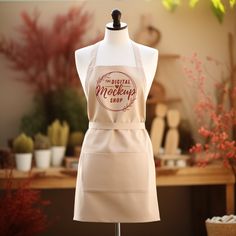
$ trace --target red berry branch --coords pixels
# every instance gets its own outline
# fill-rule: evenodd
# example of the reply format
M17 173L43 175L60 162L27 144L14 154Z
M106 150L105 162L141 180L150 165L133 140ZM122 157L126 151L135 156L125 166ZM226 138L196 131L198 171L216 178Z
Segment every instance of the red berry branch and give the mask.
M204 65L195 52L190 58L186 57L182 57L184 62L188 63L188 66L184 66L184 73L190 80L197 90L198 96L198 101L196 101L194 110L196 115L199 127L198 131L204 142L197 142L194 146L190 148L190 153L198 153L201 157L196 164L205 166L214 160L221 160L225 167L231 167L235 175L236 173L236 169L235 165L236 161L236 142L234 139L232 134L233 128L236 124L236 110L228 104L230 104L229 100L236 97L236 88L230 88L229 80L228 77L221 79L221 82L214 82L215 90L217 95L215 98L211 96L206 91L206 80L210 78L210 74L206 75L206 70ZM222 63L210 57L205 58L219 67Z
M0 229L1 235L8 236L33 236L45 231L53 222L51 219L50 221L44 211L45 207L50 204L50 201L42 199L41 195L41 191L37 190L33 190L28 187L31 181L31 177L22 183L15 189L13 189L12 171L8 177L7 175L6 184L3 195L0 199Z

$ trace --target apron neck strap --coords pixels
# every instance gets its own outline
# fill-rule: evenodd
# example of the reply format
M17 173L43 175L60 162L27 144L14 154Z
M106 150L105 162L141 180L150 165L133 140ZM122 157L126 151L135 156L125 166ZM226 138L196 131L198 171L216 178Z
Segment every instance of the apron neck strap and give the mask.
M137 68L138 67L142 67L142 63L139 49L135 42L132 40L131 41L131 45L132 43L135 59Z
M142 67L142 63L139 49L138 47L132 39L131 42L135 58L136 66L138 67ZM97 54L98 48L100 42L96 42L98 43L95 43L94 47L91 53L91 59L89 64L89 68L95 66Z
M91 55L91 59L89 64L89 68L91 68L95 66L96 59L97 55L98 45L99 47L99 42L97 42L96 44L95 42L94 48L92 50Z

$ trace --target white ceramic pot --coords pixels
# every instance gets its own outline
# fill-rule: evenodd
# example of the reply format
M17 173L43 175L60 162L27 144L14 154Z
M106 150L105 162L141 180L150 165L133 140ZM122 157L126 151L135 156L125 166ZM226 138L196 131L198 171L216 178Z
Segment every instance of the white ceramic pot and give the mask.
M170 167L175 167L175 161L173 160L167 160L167 166Z
M182 159L176 161L176 165L179 167L186 167L187 166L186 161L187 160L180 160Z
M29 171L31 169L32 163L32 153L16 153L15 156L16 165L16 169L22 171Z
M52 148L51 146L52 157L51 155L52 159L52 166L61 166L62 164L63 159L64 159L66 148L65 146L53 146Z
M51 150L49 149L46 149L42 150L35 150L35 157L36 167L39 168L45 169L50 167L51 159Z

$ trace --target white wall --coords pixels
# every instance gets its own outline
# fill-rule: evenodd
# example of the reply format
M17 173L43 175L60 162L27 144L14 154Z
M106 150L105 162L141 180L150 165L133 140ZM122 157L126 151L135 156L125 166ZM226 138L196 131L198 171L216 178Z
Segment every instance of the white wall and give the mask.
M171 13L165 10L161 4L161 0L143 1L94 0L92 1L86 1L86 9L94 13L94 22L87 35L88 39L99 31L103 33L104 29L106 23L111 21L111 11L115 8L119 8L122 12L122 21L128 23L131 38L139 26L139 22L141 14L148 14L152 17L153 23L162 33L162 39L157 47L160 53L176 53L181 55L190 56L193 52L197 52L201 58L209 55L227 63L229 59L227 37L227 33L232 32L236 37L236 11L229 11L225 17L223 24L219 24L217 20L211 12L209 5L209 1L200 1L199 5L192 11L187 5L187 0L182 1L184 6L178 8L175 13ZM8 62L0 55L0 145L6 145L6 140L18 134L18 128L22 115L25 114L32 104L32 93L29 87L13 79L17 74L8 68ZM49 25L54 14L66 12L72 6L79 5L82 1L27 1L25 2L0 3L0 35L3 34L8 37L17 37L14 27L20 23L20 11L25 10L31 13L36 6L41 12L41 22ZM191 108L195 102L194 91L189 88L182 71L182 62L177 60L169 61L163 60L159 62L156 79L166 86L168 97L181 97L183 101L179 107L182 118L188 118L193 126L194 124ZM217 77L220 71L214 71Z

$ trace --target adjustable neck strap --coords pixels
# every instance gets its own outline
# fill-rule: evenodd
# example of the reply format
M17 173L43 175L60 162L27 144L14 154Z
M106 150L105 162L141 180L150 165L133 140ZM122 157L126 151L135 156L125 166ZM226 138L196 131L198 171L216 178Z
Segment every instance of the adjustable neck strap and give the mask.
M141 58L138 46L131 40L131 43L134 53L136 65L137 67L141 67L142 65ZM97 53L98 51L98 47L100 42L97 42L94 46L94 47L91 53L91 61L90 59L89 67L94 67L96 62Z
M89 67L94 67L96 62L97 53L99 44L99 42L98 42L96 43L95 43L94 47L91 53L91 59L88 67L91 68Z
M136 64L137 67L141 67L142 65L140 53L138 46L136 45L134 41L131 40L131 43L133 47L134 53Z

